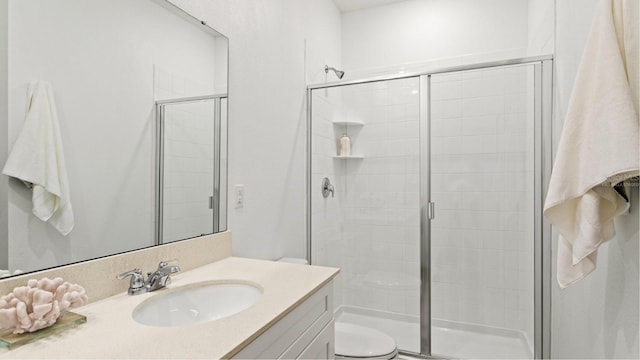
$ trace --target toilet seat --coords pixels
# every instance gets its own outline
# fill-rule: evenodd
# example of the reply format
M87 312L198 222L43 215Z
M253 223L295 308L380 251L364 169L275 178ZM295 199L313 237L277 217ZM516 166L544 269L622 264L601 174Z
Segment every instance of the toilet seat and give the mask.
M335 354L337 359L393 359L397 357L397 347L394 339L384 333L374 329L349 323L339 322L335 322Z

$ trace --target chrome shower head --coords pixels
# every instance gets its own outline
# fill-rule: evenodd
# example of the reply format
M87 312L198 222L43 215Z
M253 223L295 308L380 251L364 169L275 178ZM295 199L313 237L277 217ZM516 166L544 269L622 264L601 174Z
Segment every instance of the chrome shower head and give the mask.
M329 70L332 70L336 75L339 79L342 79L345 73L343 72L345 71L338 70L332 67L330 67L327 65L325 65L325 73L327 73L328 75Z

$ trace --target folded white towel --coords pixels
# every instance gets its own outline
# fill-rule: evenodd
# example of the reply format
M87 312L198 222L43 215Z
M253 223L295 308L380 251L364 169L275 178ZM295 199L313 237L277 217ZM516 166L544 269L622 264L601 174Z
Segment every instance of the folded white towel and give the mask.
M48 82L36 81L29 84L25 122L21 131L13 147L3 170L4 174L21 180L32 189L33 213L43 221L47 221L62 234L66 235L73 229L74 219L70 199L67 175L55 103L51 86Z
M557 276L559 285L563 288L583 278L595 269L597 250L601 244L613 238L615 234L613 219L627 210L629 205L616 192L612 186L639 173L640 162L639 123L634 97L625 66L627 53L638 51L638 44L625 44L623 31L639 31L629 26L625 28L619 9L624 0L603 0L593 23L578 71L556 157L545 205L544 215L556 226L560 233L558 253Z

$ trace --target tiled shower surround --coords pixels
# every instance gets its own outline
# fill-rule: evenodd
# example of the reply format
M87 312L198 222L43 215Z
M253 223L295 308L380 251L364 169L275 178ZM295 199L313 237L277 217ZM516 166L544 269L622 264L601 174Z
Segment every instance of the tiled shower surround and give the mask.
M530 347L533 341L533 121L532 78L530 67L513 67L431 76L431 192L437 215L431 223L431 306L434 325L518 336ZM336 294L337 311L366 313L418 323L420 307L420 125L420 97L418 77L332 88L312 90L312 257L315 264L341 267ZM346 132L352 140L352 153L363 158L337 158L337 139ZM334 198L322 198L319 181L325 176L330 178L336 189ZM439 355L438 344L433 343L432 352ZM362 122L358 125L343 125L344 121Z

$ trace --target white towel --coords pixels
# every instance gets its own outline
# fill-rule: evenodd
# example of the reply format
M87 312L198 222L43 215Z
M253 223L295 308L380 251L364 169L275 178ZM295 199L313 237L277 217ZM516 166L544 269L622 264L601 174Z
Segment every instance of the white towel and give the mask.
M68 182L55 103L51 86L48 82L36 81L29 84L25 122L21 131L10 153L2 173L21 180L32 189L33 214L42 220L47 221L62 234L67 235L74 227L74 218L70 200Z
M640 160L639 125L632 90L625 67L627 53L638 50L638 44L627 44L621 31L639 31L630 27L624 28L620 8L624 0L602 0L592 26L578 71L556 157L545 205L544 215L556 226L560 233L558 250L557 277L559 285L563 288L581 279L593 271L596 266L597 249L603 243L613 238L615 234L613 219L627 210L629 205L616 193L612 185L639 174Z

